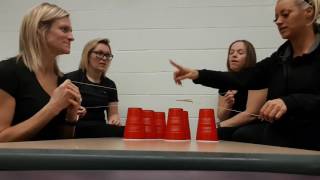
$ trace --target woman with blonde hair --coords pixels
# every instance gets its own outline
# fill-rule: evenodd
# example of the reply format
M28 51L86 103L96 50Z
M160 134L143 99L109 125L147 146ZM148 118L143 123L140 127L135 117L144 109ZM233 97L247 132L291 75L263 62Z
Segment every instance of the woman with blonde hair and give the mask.
M123 136L123 127L120 126L120 117L118 109L118 97L116 85L114 82L105 75L111 63L113 56L109 40L105 38L98 38L88 42L84 47L80 63L79 69L69 73L65 76L76 83L79 88L83 98L81 105L85 107L87 112L86 112L85 116L80 118L76 127L76 137L82 138L89 137ZM105 118L105 112L107 115Z
M255 67L239 72L224 72L205 70L196 70L184 67L172 62L177 69L174 75L175 82L179 84L185 79L191 79L195 83L216 88L239 89L259 89L268 88L267 101L262 107L259 113L259 117L262 122L255 124L250 124L242 127L233 135L232 140L246 142L300 148L320 150L320 144L319 131L320 123L319 119L320 97L320 36L317 22L320 4L319 0L277 0L275 8L275 17L274 21L282 38L287 40L278 50L269 57L257 63Z
M21 27L20 32L19 54L15 57L0 62L0 142L65 138L73 136L74 126L69 124L75 124L77 120L77 115L80 104L81 96L77 87L68 80L63 81L56 60L57 55L70 54L70 45L73 39L71 23L69 17L69 13L63 9L53 4L43 3L33 8L24 16Z

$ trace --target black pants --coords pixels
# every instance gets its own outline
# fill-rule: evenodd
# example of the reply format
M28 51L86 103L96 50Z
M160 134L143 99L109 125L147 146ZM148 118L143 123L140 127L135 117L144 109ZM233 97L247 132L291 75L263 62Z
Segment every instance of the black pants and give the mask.
M84 123L80 123L76 126L75 135L76 138L89 138L108 137L123 137L124 131L124 126L120 126L108 125L104 123L98 122L88 122Z
M284 126L279 126L266 122L255 121L253 122L242 126L236 127L228 127L218 128L218 135L219 139L224 140L243 142L268 145L290 147L308 149L316 150L320 150L320 142L318 137L318 133L314 131L307 131L305 127L300 127L295 129L291 128L287 128Z

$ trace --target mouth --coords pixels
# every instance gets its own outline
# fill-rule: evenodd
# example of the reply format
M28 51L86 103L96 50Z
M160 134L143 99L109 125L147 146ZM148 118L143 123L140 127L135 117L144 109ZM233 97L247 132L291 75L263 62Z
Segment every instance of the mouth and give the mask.
M240 62L237 60L231 60L231 62L230 60L231 64L236 64Z
M106 63L104 62L99 62L99 65L104 66L106 66Z
M279 32L282 33L286 31L287 27L278 27Z

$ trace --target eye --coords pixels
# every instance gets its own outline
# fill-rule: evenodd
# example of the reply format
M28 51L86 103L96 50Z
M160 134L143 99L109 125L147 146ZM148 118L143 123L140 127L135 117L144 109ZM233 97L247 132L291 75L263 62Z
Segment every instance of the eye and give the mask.
M278 16L276 16L273 20L273 22L276 22L278 20Z
M65 33L71 32L71 29L68 27L60 27L61 31Z

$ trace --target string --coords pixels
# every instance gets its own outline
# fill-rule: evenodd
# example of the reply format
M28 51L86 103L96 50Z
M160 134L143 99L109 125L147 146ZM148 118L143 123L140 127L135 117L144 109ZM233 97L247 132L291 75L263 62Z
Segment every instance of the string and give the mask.
M91 106L85 107L83 108L90 109L96 109L103 108L112 107L116 107L120 105L108 105L106 106Z
M82 82L76 81L70 81L76 84L87 85L87 86L91 86L95 87L108 89L117 90L116 88L109 87L103 86L92 84Z
M95 87L109 89L116 90L118 89L114 88L103 86L92 84L76 81L71 81L74 83L84 85L91 86ZM259 117L261 116L256 114L245 112L246 111L241 111L227 108L220 106L216 107L218 108L233 112L243 113L251 115L252 116ZM120 106L118 105L110 105L106 106L90 106L84 107L87 109L95 109L111 107ZM186 102L193 103L193 100L191 99L178 99L175 101ZM224 93L215 93L212 95L217 95L224 94L227 92L222 92Z
M252 116L259 117L261 116L256 114L245 112L246 111L241 111L227 108L220 106L219 106L216 108L222 109L233 112L244 113ZM192 103L195 102L191 99L178 99L175 101L186 102Z

